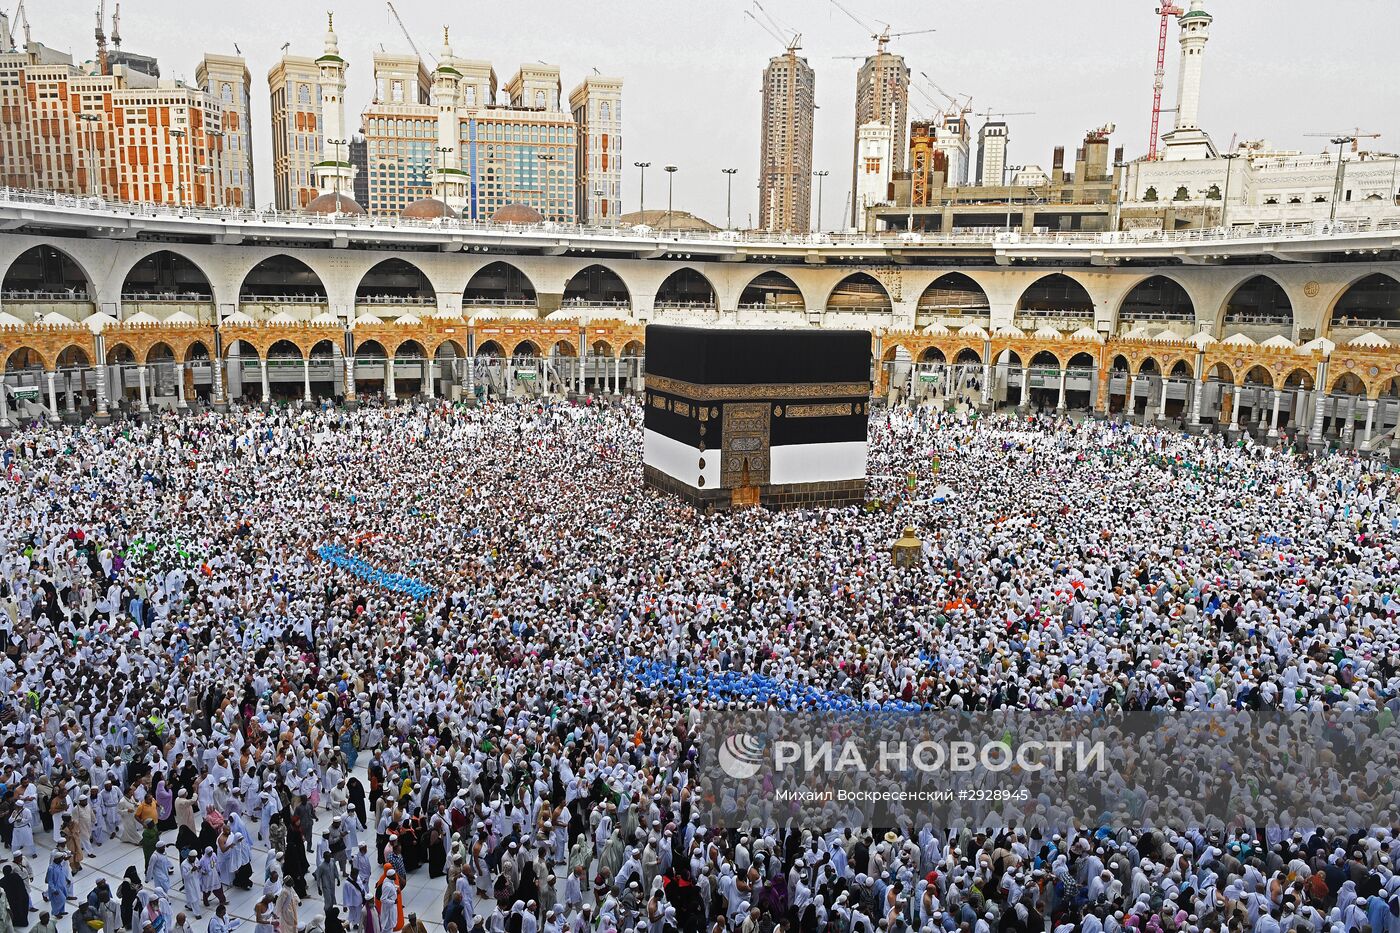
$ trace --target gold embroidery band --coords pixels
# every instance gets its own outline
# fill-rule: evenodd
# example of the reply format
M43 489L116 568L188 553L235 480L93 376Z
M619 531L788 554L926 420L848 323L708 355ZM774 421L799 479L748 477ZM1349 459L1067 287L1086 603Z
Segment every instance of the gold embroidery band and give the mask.
M695 384L648 373L646 380L648 388L697 401L757 399L796 399L868 396L871 390L870 382L827 383L734 384L712 385Z
M850 403L831 403L827 404L789 405L785 410L786 417L796 418L815 417L848 416L854 414L854 405Z

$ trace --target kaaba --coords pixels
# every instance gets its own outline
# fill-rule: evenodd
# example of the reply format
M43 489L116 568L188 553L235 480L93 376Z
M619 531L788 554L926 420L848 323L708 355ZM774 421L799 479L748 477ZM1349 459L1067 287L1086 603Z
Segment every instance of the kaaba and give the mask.
M711 329L650 324L646 329L644 480L647 485L675 495L706 511L759 504L778 508L855 504L865 500L871 341L866 331Z

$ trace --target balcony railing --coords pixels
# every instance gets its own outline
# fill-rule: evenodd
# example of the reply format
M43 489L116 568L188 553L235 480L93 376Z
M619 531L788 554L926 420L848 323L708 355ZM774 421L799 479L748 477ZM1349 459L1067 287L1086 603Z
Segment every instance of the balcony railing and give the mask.
M212 296L196 292L128 292L124 291L121 295L122 302L163 303L165 302L185 304L203 302L212 302Z
M326 305L329 301L325 295L305 294L273 295L261 295L253 294L240 296L239 304L300 305Z
M561 303L561 308L599 309L626 310L630 309L630 303L625 300L610 300L579 298L566 298Z
M874 314L888 314L892 312L892 306L887 304L828 304L825 310L829 313Z
M660 311L701 311L714 312L719 309L714 301L654 301L653 309Z
M197 208L148 203L122 202L22 189L0 188L0 207L42 205L123 219L133 218L184 219L225 224L312 228L358 228L383 230L518 233L654 242L675 242L724 244L747 243L798 245L866 245L877 248L899 245L931 246L972 244L1013 245L1063 245L1086 244L1119 245L1162 243L1178 244L1341 237L1400 230L1400 218L1364 218L1355 220L1286 222L1178 231L1140 230L1087 233L1023 232L988 228L942 232L768 233L752 231L696 231L662 230L639 226L625 228L551 222L530 225L500 224L457 218L422 220L338 214L320 215L239 208Z
M397 305L420 306L436 306L436 298L432 296L373 295L356 295L355 305Z
M25 301L40 302L71 301L88 302L92 300L86 290L33 290L17 289L0 292L0 300L8 302L21 302Z
M462 303L463 307L518 308L537 308L537 299L531 298L476 298L464 296Z

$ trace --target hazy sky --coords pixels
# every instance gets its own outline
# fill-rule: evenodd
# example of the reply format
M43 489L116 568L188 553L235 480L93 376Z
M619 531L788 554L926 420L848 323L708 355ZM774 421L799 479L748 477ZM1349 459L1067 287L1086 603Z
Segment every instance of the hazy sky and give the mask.
M678 164L674 206L725 223L725 167L734 167L734 218L743 225L756 213L761 71L780 45L744 15L749 0L509 0L501 3L398 0L397 7L421 50L435 54L448 24L458 56L492 60L502 85L522 62L540 60L560 66L565 94L592 69L624 78L625 210L637 208L637 176L632 161L649 161L647 203L653 209L665 206L664 162ZM923 70L948 92L973 95L974 109L1034 113L1010 118L1009 162L1050 165L1053 146L1063 144L1071 155L1087 129L1114 121L1113 145L1125 145L1129 159L1146 152L1157 35L1156 0L842 0L864 20L890 22L896 31L935 28L937 32L894 40L916 75ZM1394 60L1394 38L1400 34L1400 1L1379 0L1206 0L1215 20L1205 58L1200 121L1222 149L1234 134L1313 151L1325 142L1304 134L1356 128L1384 134L1375 148L1400 151L1400 88ZM327 8L334 9L342 54L350 63L350 120L370 101L373 49L406 50L407 43L380 0L237 0L228 4L183 0L125 0L121 9L124 48L158 57L164 74L192 80L200 53L243 50L253 77L253 120L259 204L272 201L266 74L287 41L295 54L319 54ZM776 20L803 32L803 52L817 72L816 167L827 169L823 219L830 228L848 198L856 61L836 58L871 51L870 37L828 0L768 0L763 5ZM28 2L34 38L83 60L93 57L93 0ZM1171 25L1164 107L1175 105L1176 27ZM911 92L911 110L916 117L934 109L925 96Z

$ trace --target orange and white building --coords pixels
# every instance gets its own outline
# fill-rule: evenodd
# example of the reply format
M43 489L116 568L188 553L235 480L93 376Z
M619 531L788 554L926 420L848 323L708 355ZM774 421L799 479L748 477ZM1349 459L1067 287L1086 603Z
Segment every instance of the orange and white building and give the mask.
M223 136L211 132L223 124L223 106L210 95L176 81L159 80L119 65L108 75L88 75L72 64L71 57L32 43L24 50L0 55L0 156L4 166L0 181L9 186L56 191L65 194L204 207L220 205L212 180L223 146Z

